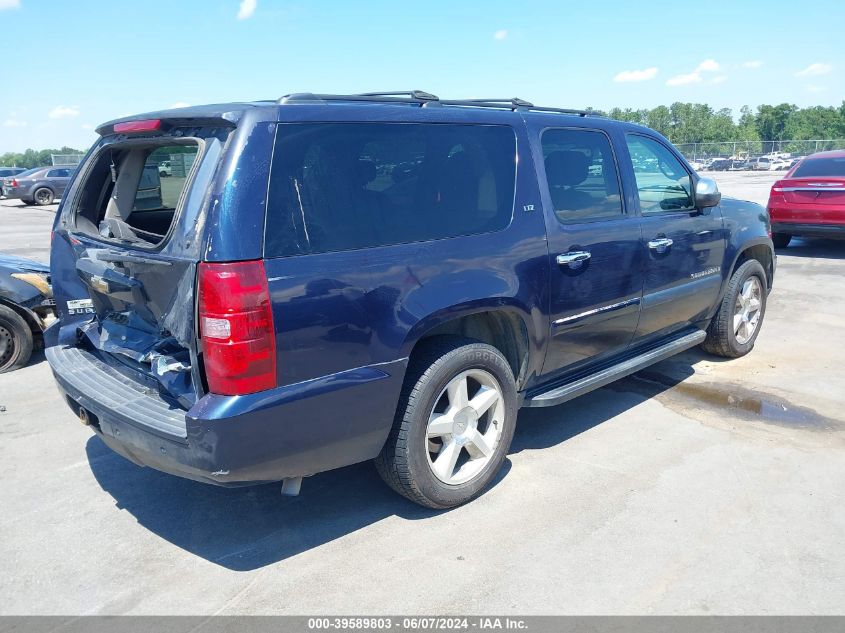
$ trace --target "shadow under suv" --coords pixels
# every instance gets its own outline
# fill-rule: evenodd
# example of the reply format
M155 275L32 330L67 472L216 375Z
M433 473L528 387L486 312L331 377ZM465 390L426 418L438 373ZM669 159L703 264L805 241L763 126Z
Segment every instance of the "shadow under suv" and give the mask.
M165 111L113 121L97 128L100 137L78 170L57 215L50 267L60 321L47 331L47 359L70 406L111 448L140 465L227 487L280 480L294 494L303 476L371 459L386 482L404 496L431 508L453 507L480 494L500 469L513 436L518 407L558 404L697 344L728 358L749 353L759 333L775 267L766 211L754 203L722 199L713 181L699 177L667 139L648 129L577 111L535 107L522 100L448 101L423 92L353 95L292 94L275 102L236 103ZM190 168L143 188L145 168L167 160Z

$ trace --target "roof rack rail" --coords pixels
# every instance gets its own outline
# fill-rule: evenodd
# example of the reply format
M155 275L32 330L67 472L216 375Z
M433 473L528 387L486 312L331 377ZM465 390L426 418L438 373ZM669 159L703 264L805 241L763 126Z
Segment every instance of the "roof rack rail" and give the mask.
M448 104L451 103L465 105L470 105L494 107L502 107L508 105L513 109L522 108L526 109L535 108L534 104L530 102L516 97L508 99L493 98L491 99L478 99L448 100L443 102Z
M351 94L330 94L296 93L283 96L278 100L278 104L301 103L317 103L331 101L350 101L373 102L400 103L422 104L440 101L437 96L421 90L414 90L410 91L378 92Z
M354 96L375 97L406 96L419 101L439 101L439 97L427 92L419 90L412 90L411 91L377 92L360 93Z
M590 116L601 116L600 113L589 110L570 109L550 107L536 106L531 102L516 97L502 99L498 98L482 99L445 100L425 91L418 90L404 91L372 92L353 94L329 94L297 93L286 95L278 99L277 103L281 104L302 103L323 103L332 101L394 103L404 103L418 105L422 107L435 105L496 108L517 111L535 111L575 115L583 117Z

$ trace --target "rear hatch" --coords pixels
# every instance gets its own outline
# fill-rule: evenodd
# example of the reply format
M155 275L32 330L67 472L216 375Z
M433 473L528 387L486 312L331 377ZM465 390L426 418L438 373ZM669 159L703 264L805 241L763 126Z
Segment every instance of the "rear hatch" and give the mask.
M79 170L80 175L62 212L52 253L54 271L60 266L59 310L64 322L75 324L79 345L130 378L189 408L204 391L199 367L195 320L195 289L198 263L202 257L202 233L207 211L207 196L231 125L204 125L181 128L156 121L156 129L133 130L128 134L106 134ZM169 161L171 176L161 176L160 164Z

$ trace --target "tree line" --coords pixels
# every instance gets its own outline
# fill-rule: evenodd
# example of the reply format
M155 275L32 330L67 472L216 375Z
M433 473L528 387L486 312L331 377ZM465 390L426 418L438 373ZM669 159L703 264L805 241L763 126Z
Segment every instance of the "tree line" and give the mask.
M86 150L80 150L65 146L58 149L44 149L40 150L28 149L23 152L8 152L0 155L0 166L13 167L20 167L29 169L42 166L48 166L52 165L52 154L85 154Z
M645 125L659 132L676 144L733 141L766 141L832 139L845 139L845 101L838 107L815 106L804 108L785 103L777 105L759 105L755 112L749 106L743 106L737 119L730 108L715 109L706 104L676 102L669 106L658 106L652 109L615 108L603 113L611 118Z

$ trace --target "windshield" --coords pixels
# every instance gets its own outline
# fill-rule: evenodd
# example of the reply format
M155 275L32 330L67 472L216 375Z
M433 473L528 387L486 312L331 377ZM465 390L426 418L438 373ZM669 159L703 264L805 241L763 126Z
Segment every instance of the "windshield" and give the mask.
M834 157L805 159L797 168L792 177L845 177L845 156L840 157Z

